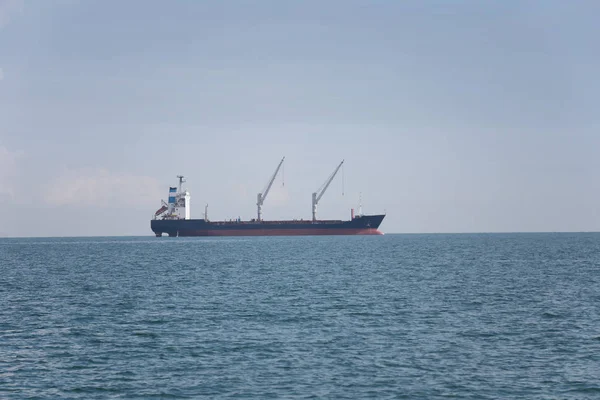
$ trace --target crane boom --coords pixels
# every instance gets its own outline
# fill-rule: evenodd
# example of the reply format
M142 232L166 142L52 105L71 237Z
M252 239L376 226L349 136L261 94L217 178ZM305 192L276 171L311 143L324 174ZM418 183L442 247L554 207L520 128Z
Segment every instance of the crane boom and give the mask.
M312 220L315 221L316 217L317 207L318 203L333 180L344 163L343 159L334 171L320 188L316 192L312 194Z
M265 200L280 169L286 157L283 157L276 169L273 175L265 188L262 193L258 193L257 198L257 207L258 221L262 221L262 206Z

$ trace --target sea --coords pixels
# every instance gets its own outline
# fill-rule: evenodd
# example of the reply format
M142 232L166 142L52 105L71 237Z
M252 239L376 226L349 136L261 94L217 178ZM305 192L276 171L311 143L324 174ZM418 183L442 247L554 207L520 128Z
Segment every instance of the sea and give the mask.
M0 399L424 399L585 399L600 398L600 233L525 233L517 234L390 234L383 236L209 238L102 237L86 238L0 238Z

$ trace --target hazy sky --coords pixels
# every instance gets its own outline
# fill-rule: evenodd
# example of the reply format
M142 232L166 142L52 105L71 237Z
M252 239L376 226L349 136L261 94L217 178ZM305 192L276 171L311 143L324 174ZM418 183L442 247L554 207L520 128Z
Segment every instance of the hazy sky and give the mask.
M551 1L435 1L333 1L212 1L0 0L0 236L150 235L149 220L179 173L187 176L192 198L192 217L200 217L207 202L211 219L256 217L256 199L281 157L286 156L284 187L280 177L264 205L264 219L310 218L312 194L344 158L344 195L341 173L320 202L320 218L348 218L362 191L365 213L388 212L381 229L386 232L600 231L600 102L599 1Z

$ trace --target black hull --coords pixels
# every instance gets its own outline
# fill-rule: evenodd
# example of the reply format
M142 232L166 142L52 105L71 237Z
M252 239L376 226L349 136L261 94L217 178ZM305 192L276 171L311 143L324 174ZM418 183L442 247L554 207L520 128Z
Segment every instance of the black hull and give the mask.
M169 236L284 236L311 235L382 235L378 228L386 215L364 215L348 221L325 220L321 221L237 221L219 221L211 222L200 219L180 220L151 220L151 228L157 237L165 234Z

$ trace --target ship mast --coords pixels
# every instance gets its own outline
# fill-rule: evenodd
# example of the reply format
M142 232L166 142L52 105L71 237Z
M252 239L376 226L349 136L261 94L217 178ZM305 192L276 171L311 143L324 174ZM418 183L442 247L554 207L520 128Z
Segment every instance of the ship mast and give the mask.
M316 192L312 194L312 220L316 222L317 205L320 200L343 164L344 160L343 159L334 171L320 188Z
M179 182L178 193L182 193L182 183L186 182L183 175L177 175L177 177L179 180Z
M283 157L276 169L273 175L269 181L263 192L257 194L257 213L258 221L262 221L262 206L268 194L277 175L286 157Z
M360 192L359 195L359 216L363 217L361 216L363 215L362 208L362 192Z

